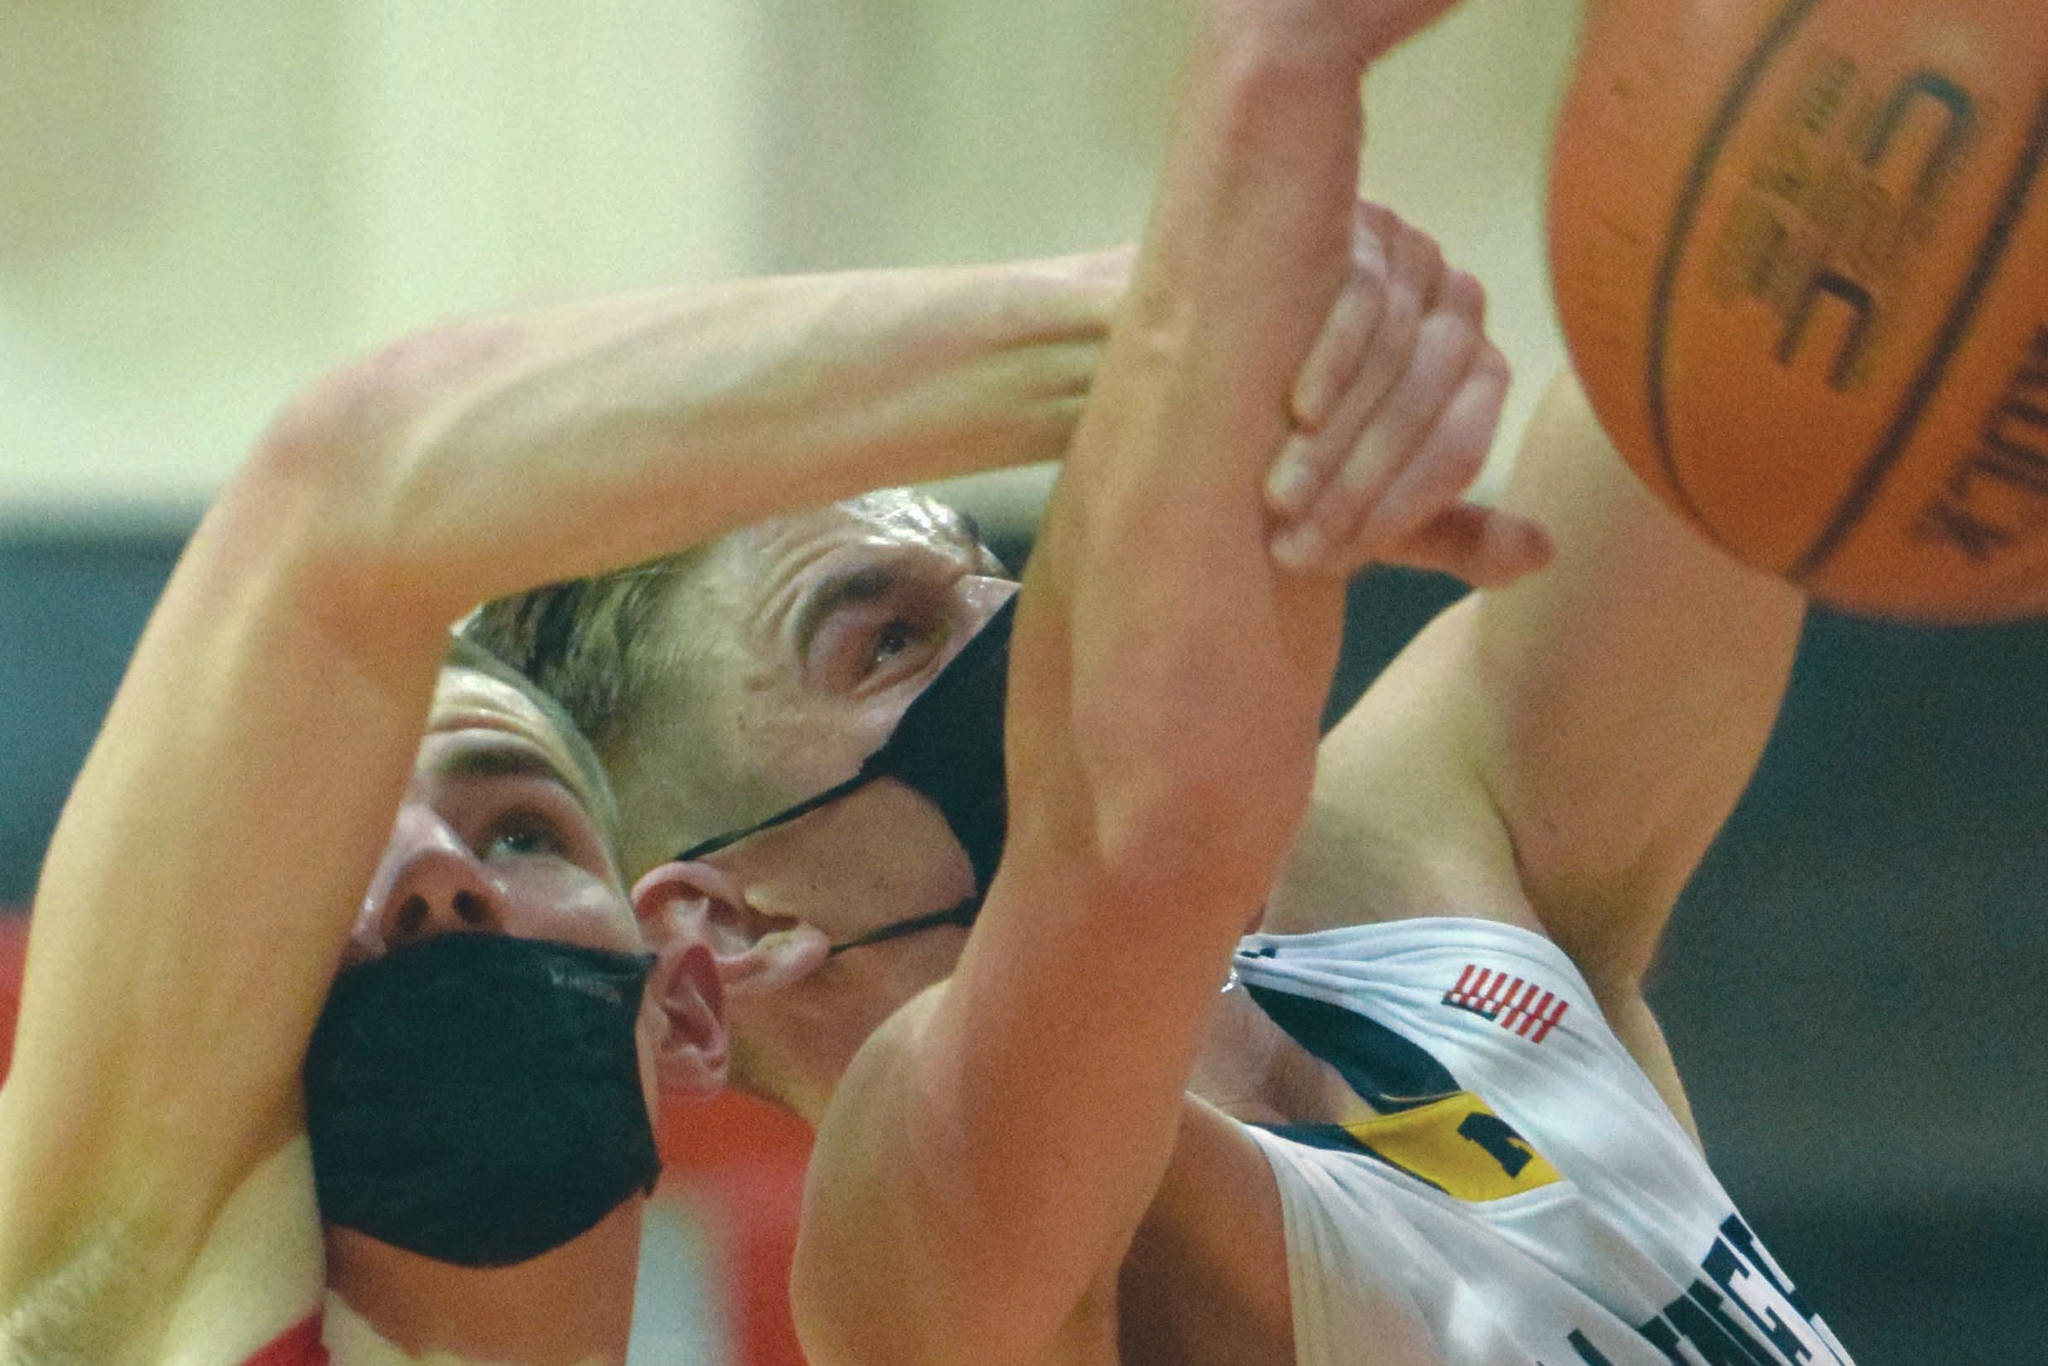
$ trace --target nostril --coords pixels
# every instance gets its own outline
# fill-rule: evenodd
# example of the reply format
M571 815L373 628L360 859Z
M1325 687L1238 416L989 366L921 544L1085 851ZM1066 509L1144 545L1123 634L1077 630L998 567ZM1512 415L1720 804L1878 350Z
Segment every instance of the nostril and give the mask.
M424 926L429 913L429 909L424 898L416 894L407 898L398 909L393 923L393 937L403 940L416 936Z
M486 921L486 912L482 899L473 892L466 890L460 890L455 893L453 900L453 908L458 919L467 926L481 926Z

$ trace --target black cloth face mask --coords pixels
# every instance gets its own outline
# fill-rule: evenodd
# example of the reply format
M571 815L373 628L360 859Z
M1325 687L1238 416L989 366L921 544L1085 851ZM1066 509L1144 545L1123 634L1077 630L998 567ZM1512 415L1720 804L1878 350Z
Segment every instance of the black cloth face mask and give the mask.
M879 778L894 778L933 801L967 854L974 871L976 892L952 909L904 920L831 947L833 953L946 925L971 926L1002 856L1006 819L1004 752L1004 708L1010 641L1017 599L1013 594L909 705L888 738L851 778L753 825L708 839L678 854L680 861L694 860L838 800Z
M321 1218L430 1258L466 1267L506 1266L549 1252L590 1229L634 1193L651 1193L660 1166L640 1078L635 1026L652 957L484 933L448 933L397 950L339 974L316 1027L304 1069L308 1125Z

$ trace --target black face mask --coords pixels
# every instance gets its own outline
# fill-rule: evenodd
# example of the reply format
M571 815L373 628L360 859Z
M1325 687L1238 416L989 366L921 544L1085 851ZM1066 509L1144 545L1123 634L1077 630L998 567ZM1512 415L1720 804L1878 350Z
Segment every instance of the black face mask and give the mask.
M694 860L840 799L879 778L895 778L936 804L968 856L975 875L976 893L952 909L899 922L831 947L833 953L945 925L971 926L1001 858L1006 822L1004 755L1004 700L1016 597L1012 595L906 709L888 739L851 778L751 826L708 839L678 854L679 860Z
M634 1028L652 958L495 934L450 933L407 946L339 974L315 1031L305 1065L306 1111L321 1218L436 1260L469 1267L505 1266L548 1252L590 1229L633 1193L650 1193L660 1167L641 1085Z

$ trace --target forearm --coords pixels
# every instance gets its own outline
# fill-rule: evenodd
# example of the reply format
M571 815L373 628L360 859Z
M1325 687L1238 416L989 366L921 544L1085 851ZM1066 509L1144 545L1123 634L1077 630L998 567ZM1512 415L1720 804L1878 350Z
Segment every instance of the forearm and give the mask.
M957 1227L960 1245L941 1235L946 1263L999 1278L995 1298L1061 1313L1128 1239L1170 1150L1181 1095L1231 944L1251 911L1307 789L1317 713L1340 623L1341 582L1283 578L1271 565L1259 486L1285 435L1291 383L1346 273L1359 132L1358 64L1281 28L1259 28L1220 8L1198 38L1168 168L1135 275L1027 578L1012 656L1009 721L1011 827L1005 863L966 953L923 1039L944 1106L921 1115L932 1228ZM974 1229L1000 1228L1005 1269L984 1265L967 1245Z
M1278 573L1270 558L1260 485L1288 430L1288 391L1346 272L1359 140L1358 62L1286 25L1252 23L1235 7L1217 6L1196 36L1187 94L1152 221L1091 403L1050 506L1036 575L1069 675L1055 686L1070 700L1044 750L1069 749L1104 852L1140 851L1164 834L1163 862L1223 847L1206 837L1226 834L1255 883L1262 826L1285 828L1306 774L1315 716L1336 647L1341 585ZM1046 804L1073 810L1068 793Z
M766 516L878 486L1057 456L1072 431L1121 282L1112 258L1077 258L1011 266L800 277L666 291L433 330L388 349L316 386L275 425L272 466L321 488L328 537L340 565L361 565L367 595L450 617L472 602L530 584L632 562Z

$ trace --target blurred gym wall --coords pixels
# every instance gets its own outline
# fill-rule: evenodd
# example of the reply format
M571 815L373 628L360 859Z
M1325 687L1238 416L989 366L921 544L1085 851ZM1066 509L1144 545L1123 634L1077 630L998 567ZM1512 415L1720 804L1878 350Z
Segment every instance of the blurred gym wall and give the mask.
M590 6L536 0L12 0L0 9L0 517L193 514L231 469L271 411L300 384L342 358L442 317L592 292L752 272L965 261L1076 250L1135 237L1147 206L1184 36L1181 0L621 0ZM1573 29L1573 7L1476 0L1373 78L1369 176L1375 191L1434 232L1493 289L1495 327L1519 365L1518 414L1556 362L1537 235L1542 140Z

